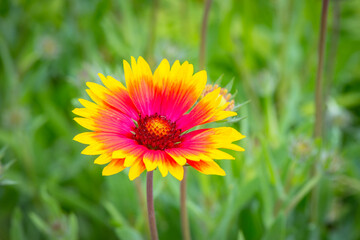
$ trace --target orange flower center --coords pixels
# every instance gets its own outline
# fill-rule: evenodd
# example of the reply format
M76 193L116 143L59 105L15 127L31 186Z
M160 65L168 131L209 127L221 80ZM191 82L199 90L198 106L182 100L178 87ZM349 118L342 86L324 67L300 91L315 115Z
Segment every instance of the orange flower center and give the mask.
M176 123L169 120L164 116L160 116L157 114L152 115L143 117L140 115L137 125L134 129L134 133L133 137L138 143L147 147L154 150L163 150L167 148L172 148L177 144L181 142L181 130L176 128Z
M160 137L166 136L171 130L171 127L168 121L167 121L163 118L157 117L159 118L151 118L146 122L145 126L148 132L149 133L154 135Z

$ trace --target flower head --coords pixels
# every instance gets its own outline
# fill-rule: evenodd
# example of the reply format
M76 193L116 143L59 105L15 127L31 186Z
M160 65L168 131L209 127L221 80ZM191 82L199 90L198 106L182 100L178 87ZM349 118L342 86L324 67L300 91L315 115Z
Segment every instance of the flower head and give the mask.
M207 78L205 70L193 74L193 66L187 62L180 64L178 60L170 67L168 61L164 59L153 74L143 57L139 57L137 62L133 57L131 61L131 68L128 62L124 61L124 68L126 87L111 76L106 77L99 73L99 75L105 87L96 83L88 82L86 91L94 102L78 99L85 108L77 108L72 111L78 115L74 120L84 127L92 131L79 134L73 139L81 143L90 144L81 153L89 155L101 155L95 160L95 164L108 164L103 170L103 175L113 175L130 166L129 177L132 180L139 176L144 170L151 171L158 168L163 177L170 172L176 179L183 180L183 167L186 163L204 174L226 175L224 171L213 159L235 159L218 148L231 149L237 151L244 151L244 149L232 143L245 137L233 128L225 127L191 130L197 126L235 116L236 112L226 111L229 103L224 103L220 94L220 88L216 88L198 101L205 87Z
M234 100L230 99L232 98L232 96L228 91L226 88L221 88L220 93L219 92L221 100L220 105L221 106L225 104L227 104L227 107L223 110L227 111L231 111L234 109L235 105L235 104ZM204 97L211 92L218 88L219 88L218 84L212 85L213 84L210 84L206 85L204 90L202 94L202 97Z

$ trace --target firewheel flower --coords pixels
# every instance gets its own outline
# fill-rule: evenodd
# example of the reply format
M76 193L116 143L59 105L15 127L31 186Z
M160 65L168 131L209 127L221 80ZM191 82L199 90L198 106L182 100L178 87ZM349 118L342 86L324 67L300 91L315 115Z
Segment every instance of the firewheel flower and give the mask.
M180 64L178 60L170 67L169 62L164 59L153 74L149 66L143 58L139 57L137 61L131 57L131 67L128 62L124 61L124 68L126 87L121 83L110 76L106 77L101 74L99 76L105 86L91 82L87 82L87 93L94 102L78 99L85 108L77 108L72 111L81 117L75 117L74 120L92 132L81 133L74 137L74 140L84 144L90 144L81 153L88 155L101 155L95 160L95 164L107 164L101 174L106 175L113 175L130 166L129 175L130 181L136 178L145 170L152 171L158 168L164 178L169 172L179 180L183 179L184 165L189 165L200 172L206 174L225 175L224 171L213 159L235 159L231 155L218 149L229 149L237 151L244 151L244 149L232 143L245 137L235 129L230 127L209 128L193 130L197 126L235 116L235 112L225 110L229 103L223 103L219 88L215 89L199 100L205 87L207 78L206 71L193 73L193 65L186 62Z

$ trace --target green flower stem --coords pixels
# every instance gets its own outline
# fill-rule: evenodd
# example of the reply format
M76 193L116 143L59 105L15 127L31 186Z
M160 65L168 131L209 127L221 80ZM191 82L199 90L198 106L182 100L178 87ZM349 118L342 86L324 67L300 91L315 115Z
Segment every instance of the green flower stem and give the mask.
M153 196L153 171L149 171L148 173L147 171L147 202L148 212L149 226L152 240L158 240L158 234L156 224L155 214Z
M186 181L187 171L187 167L184 167L184 175L183 179L180 184L180 197L181 219L181 223L183 239L186 240L191 240L190 230L189 225L187 210L186 205Z

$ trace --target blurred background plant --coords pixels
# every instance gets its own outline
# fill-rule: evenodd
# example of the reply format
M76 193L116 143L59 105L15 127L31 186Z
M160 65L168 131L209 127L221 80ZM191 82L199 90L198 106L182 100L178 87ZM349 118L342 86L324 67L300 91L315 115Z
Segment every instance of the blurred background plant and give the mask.
M251 100L238 110L240 117L248 117L243 121L231 123L248 137L240 143L247 151L236 155L238 159L219 163L228 172L226 177L206 176L188 170L188 209L192 239L360 239L360 166L359 162L360 150L360 0L330 0L324 77L326 94L326 111L324 125L324 137L321 141L312 139L314 120L314 94L317 63L317 49L320 21L321 1L213 0L209 14L205 64L209 80L214 83L223 74L221 82L223 88L234 78L232 88L226 90L233 94L235 105ZM83 146L71 140L81 130L72 120L72 112L77 98L84 97L85 81L97 81L97 72L111 75L123 82L122 60L144 55L156 66L161 59L189 61L198 69L201 21L205 2L198 0L171 1L161 0L63 1L59 0L43 1L1 0L0 8L0 147L7 146L7 150L2 151L0 169L0 239L103 239L148 239L147 220L137 191L145 191L143 182L138 187L123 173L108 177L101 177L101 167L92 164L93 158L79 154ZM179 212L179 182L170 176L165 179L155 172L155 205L160 239L181 239ZM311 192L316 186L319 204L316 209L311 209ZM317 174L311 175L311 169L316 162ZM312 213L317 216L317 221L310 221Z

